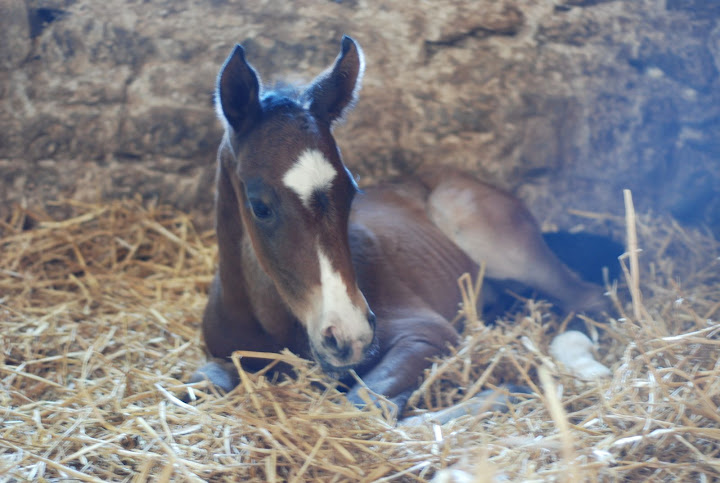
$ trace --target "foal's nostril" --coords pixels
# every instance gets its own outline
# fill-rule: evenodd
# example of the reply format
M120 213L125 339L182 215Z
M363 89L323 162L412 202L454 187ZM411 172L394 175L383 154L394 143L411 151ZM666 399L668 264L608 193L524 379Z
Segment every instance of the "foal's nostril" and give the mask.
M371 311L368 311L367 320L371 328L374 330L376 326L376 318L375 314Z
M335 326L328 326L323 332L323 342L325 346L329 349L336 351L338 350L339 344L336 335L336 330Z
M352 355L352 345L347 341L342 340L339 338L338 329L334 326L330 326L323 331L323 346L337 358L341 360L345 360Z

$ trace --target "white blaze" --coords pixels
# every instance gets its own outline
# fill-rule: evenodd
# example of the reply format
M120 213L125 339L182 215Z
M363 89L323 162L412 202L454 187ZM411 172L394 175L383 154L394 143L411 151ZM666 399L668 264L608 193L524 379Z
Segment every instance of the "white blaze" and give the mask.
M315 191L322 190L320 191L328 190L333 180L337 175L337 171L319 150L313 149L308 149L301 154L291 169L288 170L283 177L283 183L299 196L304 206L309 208L312 195Z
M333 267L329 259L319 247L317 248L320 270L320 276L322 304L322 319L326 321L334 319L339 324L336 328L350 337L353 328L356 327L362 330L367 330L367 324L365 312L354 304L349 295L348 288L341 276Z
M373 336L373 331L367 320L366 307L359 307L353 303L348 292L348 288L341 276L333 267L330 260L319 246L317 250L320 270L320 285L314 305L314 309L308 320L308 331L314 347L325 361L335 365L352 364L358 363L363 359L365 348L371 343ZM350 359L339 361L334 360L334 355L323 348L323 339L326 329L332 327L332 335L337 339L341 346L350 345Z

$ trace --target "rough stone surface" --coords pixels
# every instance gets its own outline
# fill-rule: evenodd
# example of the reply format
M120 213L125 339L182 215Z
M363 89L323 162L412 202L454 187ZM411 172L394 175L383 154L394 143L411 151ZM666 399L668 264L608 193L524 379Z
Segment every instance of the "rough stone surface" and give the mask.
M715 2L699 0L456 0L444 3L364 0L272 2L167 0L150 3L120 0L0 0L0 220L14 201L38 204L63 195L92 201L100 196L138 195L168 201L202 215L210 214L214 153L221 134L211 103L216 72L236 41L245 45L248 57L266 81L308 82L335 58L342 33L353 35L366 51L367 71L359 105L336 133L347 163L366 182L381 176L408 173L427 162L467 167L524 198L540 220L566 227L577 221L567 215L567 208L622 214L622 188L632 188L638 211L669 212L687 223L706 223L720 234L720 11Z
M30 52L31 46L31 40L29 20L27 9L24 0L2 0L0 3L0 71L7 71L18 67Z

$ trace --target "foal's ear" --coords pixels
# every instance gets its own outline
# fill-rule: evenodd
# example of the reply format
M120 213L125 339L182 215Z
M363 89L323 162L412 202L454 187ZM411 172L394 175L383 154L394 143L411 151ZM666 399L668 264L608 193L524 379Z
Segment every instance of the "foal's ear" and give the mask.
M305 101L309 101L309 108L313 114L322 120L331 123L341 117L346 110L351 107L357 99L357 93L359 92L364 69L364 57L362 51L355 41L348 36L343 36L342 43L342 48L332 68L319 76L311 85L304 94Z
M238 134L248 130L257 119L260 113L260 106L259 95L260 85L258 77L255 71L247 62L245 58L245 52L242 46L238 44L225 62L218 77L216 96L216 107L219 117L224 121Z

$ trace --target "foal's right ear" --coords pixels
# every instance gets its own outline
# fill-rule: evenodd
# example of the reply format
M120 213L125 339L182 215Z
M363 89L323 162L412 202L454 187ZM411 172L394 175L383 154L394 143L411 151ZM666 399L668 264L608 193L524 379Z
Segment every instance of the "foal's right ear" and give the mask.
M258 77L253 68L247 63L243 47L238 44L225 62L218 77L216 96L216 109L220 118L224 121L238 134L247 131L257 119L260 113L260 104L259 97L260 85Z

